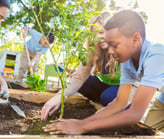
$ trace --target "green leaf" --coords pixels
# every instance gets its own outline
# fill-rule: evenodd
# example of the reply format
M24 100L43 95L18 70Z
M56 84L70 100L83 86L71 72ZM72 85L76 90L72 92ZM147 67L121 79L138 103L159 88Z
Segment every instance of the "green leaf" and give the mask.
M45 91L45 80L40 79L40 76L35 74L36 73L32 74L27 78L28 79L24 82L30 87L31 90L36 91L42 92Z

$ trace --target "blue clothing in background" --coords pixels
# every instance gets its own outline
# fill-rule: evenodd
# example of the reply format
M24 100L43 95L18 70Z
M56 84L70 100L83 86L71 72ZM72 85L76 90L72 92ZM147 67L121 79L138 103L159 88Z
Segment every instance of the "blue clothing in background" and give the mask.
M49 47L42 47L44 46L40 45L40 41L42 37L42 34L33 29L29 29L29 33L31 36L31 37L27 42L27 48L32 52L36 54L42 52L40 53L45 54L47 52L48 48Z
M57 67L59 68L55 68L55 71L57 72L60 71L58 72L63 72L65 70L59 66Z
M114 98L116 98L118 89L119 87L119 85L113 85L109 87L103 91L100 97L101 104L104 106L105 106L109 103L113 101Z
M164 45L158 44L152 44L149 42L145 40L142 46L141 52L140 54L139 65L138 70L136 70L131 60L132 59L130 59L122 64L121 67L121 73L120 84L133 84L137 81L139 81L141 85L153 87L159 89L164 85L164 63L163 65L164 57ZM164 99L163 94L157 97L160 101L164 103Z

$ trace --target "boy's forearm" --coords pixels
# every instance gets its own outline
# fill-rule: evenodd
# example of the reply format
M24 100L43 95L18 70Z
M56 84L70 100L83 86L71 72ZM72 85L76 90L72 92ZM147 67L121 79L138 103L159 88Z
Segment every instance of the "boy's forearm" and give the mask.
M100 119L107 117L108 117L121 111L124 110L125 106L121 105L120 104L117 99L113 100L110 104L107 104L109 105L103 108L101 109L103 110L99 109L101 110L97 112L93 115L85 119L84 118L84 122L95 120Z
M126 105L127 105L128 99L130 93L131 87L131 85L120 85L116 98L110 103L101 111L98 112L92 116L91 116L84 120L87 120L85 121L99 119L107 117L117 113L125 109Z
M124 110L123 112L123 110L114 114L106 114L106 118L104 115L104 118L100 118L100 115L99 118L94 119L82 120L82 127L85 132L85 133L91 131L99 129L103 129L107 128L123 126L128 125L137 124L135 123L139 122L140 118L138 118L142 116L138 115L137 114L137 110L133 109L127 109L129 110ZM108 111L104 111L104 113L106 112Z
M102 117L97 118L96 115L94 118L96 119L85 120L87 119L81 120L85 123L82 126L83 130L86 132L96 129L98 129L114 127L127 125L131 125L137 123L141 119L143 115L146 110L147 107L151 101L152 98L156 90L156 88L145 86L140 85L140 87L138 88L131 104L131 106L128 110L124 110L111 115L107 114L106 113L106 117L102 118ZM112 111L111 107L108 107L108 109L109 111L104 111L104 113L107 112L107 113L109 112L110 113L110 108L111 110ZM118 105L114 107L116 108Z
M82 121L83 125L82 123L82 128L84 132L84 133L95 130L99 129L103 129L107 128L116 127L127 125L131 125L137 123L138 121L138 120L134 114L136 113L129 110L125 110L127 111L123 111L112 115L107 117L94 120L91 120L83 122L83 119Z

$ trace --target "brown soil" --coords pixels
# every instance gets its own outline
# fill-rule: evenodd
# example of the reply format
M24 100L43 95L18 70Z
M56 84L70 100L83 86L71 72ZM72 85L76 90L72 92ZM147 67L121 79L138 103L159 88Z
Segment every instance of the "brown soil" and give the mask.
M15 98L10 98L10 103L19 106L25 113L27 118L25 119L19 116L8 106L0 105L0 124L1 122L0 131L0 135L11 135L15 134L20 135L27 135L25 134L32 135L47 135L47 133L43 132L42 127L43 126L47 124L49 120L54 119L55 115L50 118L50 116L47 122L44 122L40 120L40 111L43 105L44 104L37 104L20 100L14 99ZM111 129L101 131L97 131L89 133L86 134L89 135L111 136L115 136L132 135L132 136L143 135L149 136L150 135L154 135L156 131L153 129L144 125L141 127L137 125L126 127L121 128ZM64 118L73 118L82 119L88 117L88 116L93 114L96 110L92 105L88 103L84 103L74 104L66 103L65 106L64 114ZM59 115L60 112L56 112L56 116L60 116Z
M10 98L10 103L18 106L24 111L26 115L25 119L17 115L15 111L8 105L4 105L0 104L0 124L1 122L0 131L0 135L46 135L49 133L45 133L42 129L43 126L49 123L49 120L55 119L55 118L59 117L60 111L57 112L57 113L50 117L48 119L46 122L41 121L40 118L40 111L43 105L44 104L38 104L21 100L16 99L14 98ZM134 136L143 135L148 136L157 134L156 130L149 127L143 124L135 125L126 127L111 129L106 129L92 132L85 134L88 135L111 136L124 136L129 135ZM96 112L96 110L94 106L89 103L80 103L74 104L66 103L65 106L64 113L64 117L62 118L71 118L82 119L87 117L91 115ZM29 88L26 88L21 85L10 82L12 83L8 83L9 88L12 89L17 89L26 90ZM51 92L55 92L57 91L53 91Z

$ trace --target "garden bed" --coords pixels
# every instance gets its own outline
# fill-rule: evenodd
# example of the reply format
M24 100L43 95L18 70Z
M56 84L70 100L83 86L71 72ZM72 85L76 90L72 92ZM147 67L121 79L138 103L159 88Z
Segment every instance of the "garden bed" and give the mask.
M48 133L43 132L42 127L43 126L47 124L49 120L54 119L55 119L55 116L59 116L60 111L59 110L56 114L49 118L47 122L44 122L40 120L40 111L44 103L45 102L53 96L56 94L54 93L49 93L43 92L41 93L33 91L20 90L10 89L10 100L11 104L14 104L18 106L25 112L27 118L23 118L19 116L9 107L0 105L0 122L2 126L0 126L0 135L4 135L0 137L1 138L14 138L14 136L17 136L17 138L40 138L44 137L44 139L53 137L46 134ZM152 128L141 123L136 125L126 127L111 129L104 130L100 131L91 132L81 136L79 137L86 137L84 138L91 137L109 137L116 138L125 137L136 138L140 137L145 138L149 137L150 138L161 138L160 134L157 130L153 129ZM71 97L65 102L64 117L65 118L73 118L82 119L87 117L97 111L96 110L95 107L91 104L90 104L88 100L80 96L75 95ZM54 136L56 137L63 138L67 136L65 136ZM72 137L74 136L70 136L68 137Z

